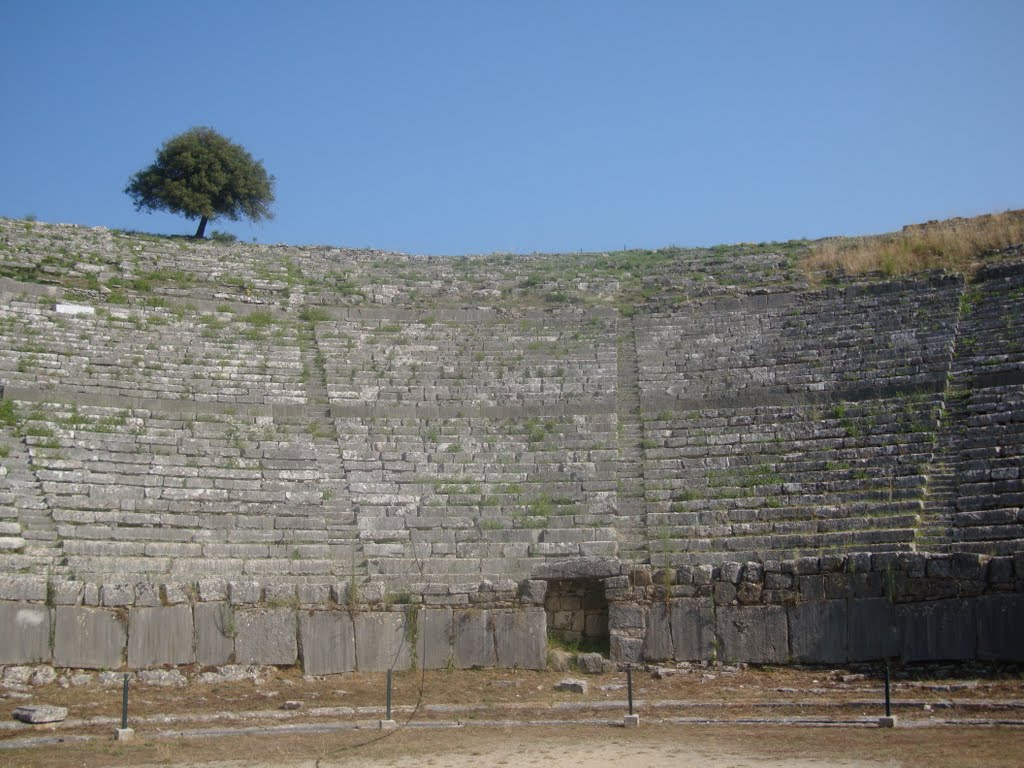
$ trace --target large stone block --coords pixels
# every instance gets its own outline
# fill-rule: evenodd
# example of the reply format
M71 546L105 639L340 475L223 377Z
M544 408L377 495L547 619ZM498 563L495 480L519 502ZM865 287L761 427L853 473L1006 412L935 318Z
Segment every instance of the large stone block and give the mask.
M722 660L729 662L770 663L785 663L788 659L788 643L786 610L780 606L735 607L722 606L717 609L716 625Z
M671 631L671 621L668 606L663 601L652 604L647 616L643 650L643 658L648 661L661 661L673 658L673 647Z
M127 638L127 632L122 618L113 610L75 606L59 606L55 609L54 664L61 667L104 669L115 669L121 666Z
M644 609L641 605L622 602L610 602L609 607L609 629L621 629L634 628L641 629L645 627L646 614Z
M711 598L681 598L668 601L674 658L681 661L686 660L691 661L711 659L714 653L715 641L715 618Z
M534 569L533 578L549 580L595 579L602 579L620 575L622 567L618 559L610 557L586 557L584 558L569 558L552 562L539 563Z
M492 611L492 620L497 666L509 668L543 669L546 664L547 645L546 614L543 610L514 610L510 611Z
M0 603L0 664L23 664L50 661L50 649L49 642L52 617L50 609L43 605L19 603Z
M639 662L643 660L643 651L644 643L643 639L630 637L613 632L610 636L610 657L613 662L630 664Z
M974 601L974 610L977 633L977 650L979 659L1007 662L1024 662L1024 593L985 596Z
M974 619L973 600L950 599L921 603L896 605L896 615L901 634L902 657L907 662L922 661L961 660L975 659L977 651L977 632Z
M485 610L463 610L455 613L454 618L455 631L454 658L456 668L463 669L475 667L490 667L495 665L497 660L493 633L490 623L490 612Z
M899 631L895 613L895 606L886 598L849 599L847 609L847 655L849 661L854 662L878 660L896 656L900 653Z
M828 600L805 603L788 608L788 624L791 659L797 662L817 664L831 664L842 663L847 660L848 629L847 624L847 603L843 600Z
M417 616L416 658L419 665L426 669L445 669L452 662L454 629L452 608L439 608L437 609L421 609Z
M195 662L193 617L191 607L186 605L161 607L142 607L129 609L128 666L135 669L168 665L189 664Z
M313 675L334 674L353 671L356 665L354 623L351 614L345 611L300 611L299 616L299 628L304 672Z
M392 612L366 612L353 614L354 623L357 670L364 672L408 669L411 664L411 649L406 636L406 621L404 613Z
M242 609L236 608L234 612L237 634L235 639L236 661L241 664L291 665L297 661L296 619L296 610L289 608L257 609Z
M196 661L203 666L219 666L231 663L234 659L237 630L233 606L225 602L211 602L209 603L197 603L194 607L194 619L196 642Z

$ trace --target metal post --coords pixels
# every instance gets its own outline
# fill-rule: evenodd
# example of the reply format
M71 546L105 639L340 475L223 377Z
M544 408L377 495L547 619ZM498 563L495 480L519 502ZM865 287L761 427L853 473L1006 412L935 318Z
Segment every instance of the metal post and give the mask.
M389 668L387 672L387 685L386 708L386 718L389 722L392 718L391 714L392 706L392 672Z
M123 730L127 729L128 713L128 700L129 678L128 673L125 673L123 679L122 711L121 720L121 729Z
M885 660L884 675L885 710L886 717L891 717L890 677L890 666L888 658Z
M633 696L632 673L632 667L627 665L627 689L628 699L629 715L634 715L633 704Z

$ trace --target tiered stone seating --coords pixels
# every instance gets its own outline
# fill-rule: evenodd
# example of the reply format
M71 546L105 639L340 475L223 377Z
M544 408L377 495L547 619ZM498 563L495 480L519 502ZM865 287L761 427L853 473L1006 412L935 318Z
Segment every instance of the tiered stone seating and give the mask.
M0 569L110 580L190 581L207 574L269 582L372 580L383 586L463 600L471 592L440 587L523 578L551 559L609 555L655 565L774 559L826 552L954 548L996 554L1021 551L1024 396L1024 269L1019 265L987 270L973 283L942 275L800 292L786 256L749 248L525 258L423 259L368 251L204 243L0 220L0 387L14 410L0 420Z
M48 403L16 403L33 469L61 542L67 573L102 580L124 577L190 580L209 574L238 578L257 577L291 581L362 571L355 528L335 441L317 441L300 428L276 422L272 416L150 411Z
M606 313L539 315L509 320L487 311L448 312L443 320L421 313L396 321L394 313L353 313L349 318L316 324L317 342L325 360L329 397L333 403L370 402L380 405L429 403L467 409L483 406L568 406L613 401L617 373L613 316Z
M677 401L694 407L746 398L754 405L768 395L814 395L818 393L847 393L860 399L862 390L890 393L941 389L947 373L961 280L938 277L930 281L908 281L875 286L853 287L792 296L752 296L740 301L696 305L686 311L637 319L637 350L641 365L643 398L652 408Z
M238 313L228 304L219 311L204 312L184 306L126 308L115 305L67 305L48 299L24 299L8 295L0 301L0 322L6 343L0 350L0 381L7 385L37 387L55 386L86 394L247 404L256 403L305 403L303 367L295 323L282 314L265 310L254 313Z
M617 458L614 415L576 416L555 419L463 417L438 419L342 417L335 421L344 452L350 493L371 575L418 588L433 583L478 583L482 580L528 577L535 558L615 555L616 484L613 473Z
M1024 333L1024 269L1018 267L987 268L965 294L950 388L947 423L948 455L944 458L956 483L956 505L941 521L944 536L954 550L999 555L1020 551L1024 540Z
M648 528L652 563L678 565L687 563L796 557L829 552L907 550L913 546L940 403L938 395L819 406L774 406L665 413L647 424L646 486L649 503Z

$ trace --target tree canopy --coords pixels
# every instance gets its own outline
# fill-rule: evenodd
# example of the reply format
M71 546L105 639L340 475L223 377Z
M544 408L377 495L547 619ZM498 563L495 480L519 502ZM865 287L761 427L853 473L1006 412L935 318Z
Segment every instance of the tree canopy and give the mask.
M194 127L164 143L151 165L133 175L124 191L132 199L136 210L163 210L184 215L188 219L201 219L194 237L203 238L207 221L219 217L235 220L245 218L255 221L274 217L270 207L274 200L274 177L268 174L260 161L255 160L248 151L208 127Z

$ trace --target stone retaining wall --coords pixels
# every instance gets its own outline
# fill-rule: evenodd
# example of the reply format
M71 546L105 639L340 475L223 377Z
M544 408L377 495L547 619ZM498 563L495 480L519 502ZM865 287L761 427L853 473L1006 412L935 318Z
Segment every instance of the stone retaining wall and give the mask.
M610 558L588 558L540 567L532 580L486 584L463 592L441 589L422 595L355 594L348 584L270 585L209 579L190 584L102 585L48 581L35 577L8 577L0 582L0 664L47 663L67 668L134 669L184 665L218 666L232 663L301 666L308 675L410 668L545 667L549 623L544 604L549 581L603 583L612 661L623 663L714 660L763 664L839 664L897 657L908 662L976 660L1024 663L1024 555L988 558L972 554L859 553L775 561L690 566L652 571L648 566L630 567Z
M300 665L305 673L314 675L422 667L430 669L485 667L544 668L546 661L546 625L544 609L528 592L521 598L515 583L490 585L490 591L454 594L442 589L436 594L396 597L416 600L416 604L392 602L378 591L359 596L347 584L287 586L207 579L193 584L98 585L69 582L53 583L32 577L9 577L0 581L0 664L44 663L67 668L100 669L138 669L185 665L220 666L233 663L286 666Z
M978 660L1024 662L1024 555L987 558L972 554L858 553L849 555L808 557L792 560L690 566L654 571L644 568L606 580L612 657L622 662L671 660L688 661L716 659L729 662L839 664L897 657L907 662Z

